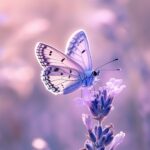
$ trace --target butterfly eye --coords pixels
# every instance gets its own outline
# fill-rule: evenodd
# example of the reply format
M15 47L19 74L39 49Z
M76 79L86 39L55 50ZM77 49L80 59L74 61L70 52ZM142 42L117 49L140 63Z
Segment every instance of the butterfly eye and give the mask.
M98 76L99 75L99 71L94 71L92 72L93 76Z
M96 76L97 76L97 72L95 71L93 71L93 75Z

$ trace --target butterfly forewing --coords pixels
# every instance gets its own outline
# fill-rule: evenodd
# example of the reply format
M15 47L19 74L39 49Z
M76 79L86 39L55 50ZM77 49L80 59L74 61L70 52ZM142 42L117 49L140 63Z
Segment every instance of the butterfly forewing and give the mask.
M67 56L56 49L50 46L43 43L37 43L35 50L36 50L36 54L38 61L43 68L44 68L51 65L60 66L66 67L70 67L80 71L82 71L82 69L77 63L72 60Z
M76 70L72 68L56 66L48 66L50 67L46 67L42 72L41 77L44 84L47 90L51 92L56 95L59 94L66 94L70 93L76 89L81 86L80 73Z
M92 70L92 63L91 56L89 48L88 41L86 35L84 31L80 30L81 31L78 31L73 34L68 42L67 46L66 47L66 52L65 52L69 57L80 65L85 71L88 70Z

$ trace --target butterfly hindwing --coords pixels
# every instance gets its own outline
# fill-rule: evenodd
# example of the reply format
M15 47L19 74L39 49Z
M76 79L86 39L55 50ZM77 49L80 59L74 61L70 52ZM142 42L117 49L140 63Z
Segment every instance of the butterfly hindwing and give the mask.
M92 63L91 56L88 43L87 37L84 31L80 30L81 31L78 31L73 34L68 42L67 46L66 47L66 52L65 52L69 57L80 65L85 71L88 70L92 70Z
M38 60L38 61L43 68L47 67L48 66L53 65L58 66L69 67L82 71L82 68L77 63L72 60L67 56L56 49L50 46L43 43L37 43L36 48L35 46L36 56Z
M47 66L42 72L41 77L44 84L47 90L51 92L56 95L61 94L66 94L70 93L80 87L82 82L81 83L80 76L80 75L78 71L72 68L59 66Z

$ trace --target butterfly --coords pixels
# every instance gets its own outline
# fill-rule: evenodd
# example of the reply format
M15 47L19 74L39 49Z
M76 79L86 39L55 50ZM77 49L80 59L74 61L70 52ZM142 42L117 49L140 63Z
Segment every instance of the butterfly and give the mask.
M46 44L40 42L36 44L35 50L36 54L36 57L39 63L43 69L41 74L41 78L47 90L56 95L61 94L68 94L76 90L81 87L89 87L93 85L96 78L96 76L98 76L100 72L99 70L93 70L92 65L91 53L90 52L88 41L85 31L81 30L78 30L72 35L68 41L66 48L65 54L58 50Z

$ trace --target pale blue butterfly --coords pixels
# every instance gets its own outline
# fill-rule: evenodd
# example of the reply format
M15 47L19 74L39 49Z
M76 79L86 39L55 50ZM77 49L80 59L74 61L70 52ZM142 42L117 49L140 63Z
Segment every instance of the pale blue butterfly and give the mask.
M66 94L70 93L74 91L80 87L88 87L92 86L96 78L99 74L99 70L93 70L92 65L91 55L90 53L89 46L86 34L83 30L79 30L72 35L68 42L66 50L64 54L58 50L48 45L41 43L37 43L35 50L36 50L36 56L38 61L43 68L43 70L41 74L41 78L47 90L51 92L56 95L61 94Z

